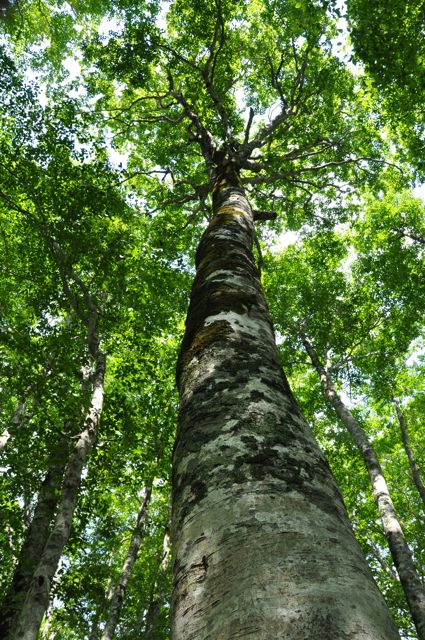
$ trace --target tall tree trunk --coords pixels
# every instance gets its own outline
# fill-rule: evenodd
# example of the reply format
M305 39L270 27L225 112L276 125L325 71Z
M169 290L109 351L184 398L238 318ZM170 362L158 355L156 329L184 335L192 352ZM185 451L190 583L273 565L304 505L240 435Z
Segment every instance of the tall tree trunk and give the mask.
M102 606L97 606L95 614L93 619L91 622L90 634L89 635L88 640L98 640L100 635L99 624L102 611Z
M399 404L395 397L393 397L392 401L395 408L400 427L403 445L408 459L413 481L421 497L424 506L425 508L425 487L418 469L410 443L407 425Z
M112 590L109 601L109 605L108 618L102 636L101 640L112 640L114 636L121 612L126 591L139 551L143 536L143 530L145 526L152 490L152 482L150 481L146 484L145 491L145 496L138 513L136 523L132 535L130 543L117 585Z
M93 381L93 388L90 407L85 422L85 427L79 436L66 468L58 510L54 525L32 580L31 585L24 604L17 627L11 634L11 640L37 640L39 628L49 603L49 595L52 581L65 545L70 535L71 528L82 471L87 457L95 441L102 411L104 390L105 356L97 346L96 351L96 368Z
M158 565L158 572L150 593L149 605L146 613L143 637L143 640L155 640L158 623L158 618L162 605L167 601L167 597L162 590L158 592L158 584L161 580L162 576L167 569L170 556L170 543L168 526L164 536L162 553Z
M330 374L321 362L310 341L305 334L301 332L300 336L313 365L319 375L324 396L333 407L336 413L349 432L363 459L369 475L373 496L379 511L384 531L395 566L420 640L425 640L425 592L417 571L408 545L405 539L400 522L396 513L377 454L367 436L356 419L342 401L334 388Z
M203 640L219 638L310 640L345 638L352 640L390 640L399 636L353 534L339 491L328 466L291 393L280 364L272 326L252 256L254 231L252 212L236 174L229 162L218 174L213 195L214 216L200 242L196 258L197 270L177 370L180 399L180 410L173 465L173 511L172 538L174 546L173 640Z
M387 575L391 579L395 581L399 581L399 577L388 564L383 557L381 552L378 546L369 538L368 541L371 551L373 555L380 565L382 569Z
M34 573L49 535L51 523L55 513L60 493L60 489L68 456L68 438L63 435L51 456L46 475L40 489L33 517L26 533L25 539L21 549L11 584L0 611L0 638L7 638L11 629L15 628L29 588Z

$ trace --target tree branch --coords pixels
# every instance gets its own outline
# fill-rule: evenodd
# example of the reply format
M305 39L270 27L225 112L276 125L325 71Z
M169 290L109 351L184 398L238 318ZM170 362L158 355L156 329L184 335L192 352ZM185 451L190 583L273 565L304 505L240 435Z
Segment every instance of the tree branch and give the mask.
M214 88L214 82L215 70L219 54L223 47L225 42L224 23L222 13L221 0L215 0L217 14L217 18L215 24L213 39L209 51L209 55L205 64L201 71L201 74L208 94L215 105L221 121L223 129L224 139L234 148L235 142L230 125L228 116L221 99L219 97Z
M249 111L249 115L247 123L245 130L244 139L244 143L242 144L246 145L248 143L249 139L250 131L252 124L254 116L254 111L252 107L250 107Z
M216 146L215 142L211 134L203 124L200 118L192 108L181 92L174 89L174 82L170 71L168 69L168 77L170 85L170 92L177 101L182 107L185 114L192 124L194 128L194 138L199 144L206 163L208 172L212 174L213 160L213 156Z

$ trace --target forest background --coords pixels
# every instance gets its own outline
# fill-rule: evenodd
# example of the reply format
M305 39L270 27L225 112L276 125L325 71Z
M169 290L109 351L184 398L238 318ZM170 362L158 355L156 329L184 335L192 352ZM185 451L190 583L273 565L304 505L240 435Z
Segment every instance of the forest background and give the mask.
M257 215L256 259L272 315L283 365L296 397L317 438L340 487L354 530L403 638L417 637L372 493L366 467L329 394L330 387L374 446L422 584L425 568L425 489L423 484L424 344L424 266L425 224L421 185L424 175L424 2L350 0L347 6L324 0L173 2L50 2L25 0L1 3L0 266L1 527L0 532L2 613L9 626L23 599L49 540L50 580L40 639L169 638L170 564L169 551L170 469L178 401L174 371L194 272L195 247L212 214L199 137L204 130L230 145L246 143L251 133L260 141L243 169L243 182Z

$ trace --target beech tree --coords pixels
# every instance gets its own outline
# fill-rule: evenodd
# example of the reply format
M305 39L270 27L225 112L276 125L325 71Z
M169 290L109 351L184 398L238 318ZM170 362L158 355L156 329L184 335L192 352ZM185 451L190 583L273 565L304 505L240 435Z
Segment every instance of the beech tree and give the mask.
M411 183L411 166L394 166L392 133L381 134L389 109L371 101L365 91L367 77L349 70L337 45L340 12L331 3L312 0L187 2L176 0L167 7L155 2L97 2L88 5L30 2L4 11L0 208L5 280L0 302L5 311L1 393L7 408L2 426L6 517L2 543L8 554L4 609L10 638L94 638L169 637L169 572L163 542L168 528L171 451L174 439L171 538L173 549L172 639L238 635L248 636L398 638L397 628L355 539L339 489L283 373L272 322L276 322L286 347L302 310L321 342L330 320L301 283L295 262L272 287L272 321L260 283L273 261L262 254L285 229L321 238L347 225L359 225L349 250L358 254L369 303L363 308L357 295L349 310L359 312L371 356L337 337L338 359L359 377L358 390L369 382L373 408L385 401L377 389L384 379L389 399L402 396L398 376L390 390L388 382L421 334L422 287L415 303L407 279L394 274L403 255L401 274L420 274L422 218L413 204L395 228L385 215L379 224L392 226L385 243L371 241L374 217L390 184L402 189ZM364 477L357 467L351 490L343 479L350 457L333 465L357 533L375 570L378 565L394 583L394 572L377 533L365 544L365 528L353 512L352 493L364 491ZM56 444L66 438L65 480L38 525ZM320 394L312 378L305 392L302 374L290 364L288 370L304 410L316 425ZM381 578L380 584L404 637L413 637L405 606ZM326 294L336 326L342 330L344 314L337 304L339 281L323 274L320 255L315 265L330 286ZM38 563L27 563L25 582L20 579L19 549L23 553L35 527L40 539ZM281 290L298 301L282 315L276 309ZM336 273L340 268L340 243L327 243ZM172 383L175 360L180 400L177 433L173 439L178 400ZM138 508L148 498L148 514L141 537ZM382 314L389 323L386 332L367 322ZM338 441L323 447L332 463L337 459ZM412 553L421 574L419 533ZM424 636L420 617L412 607L420 638ZM80 73L68 79L71 57ZM396 157L408 158L399 142ZM110 166L117 151L122 166ZM185 327L183 320L194 276ZM405 537L414 529L412 513ZM19 462L28 455L28 472ZM385 379L377 370L385 360ZM368 217L358 214L368 204Z

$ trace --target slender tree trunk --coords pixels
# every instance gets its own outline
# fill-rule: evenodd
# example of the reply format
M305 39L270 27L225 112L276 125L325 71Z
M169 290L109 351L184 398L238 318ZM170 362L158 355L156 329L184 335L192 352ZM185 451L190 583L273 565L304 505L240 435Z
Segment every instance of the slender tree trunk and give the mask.
M69 537L72 523L81 476L85 461L95 441L102 410L104 389L105 356L97 346L96 351L96 370L94 376L91 403L85 423L85 427L79 436L66 468L57 514L53 528L45 547L29 589L16 630L11 633L11 640L37 640L39 628L49 603L49 595L52 581L65 545ZM92 337L92 344L98 339Z
M154 636L157 625L158 617L161 605L161 601L152 592L146 616L145 631L143 635L143 640L154 640L155 636Z
M103 632L101 640L112 640L114 636L116 627L118 623L122 608L127 587L129 581L138 555L143 536L143 530L145 526L152 490L152 483L150 480L145 487L145 496L138 513L135 527L132 533L131 541L126 556L117 585L112 590L109 602L108 618Z
M399 581L399 577L388 564L382 555L380 550L374 542L370 539L368 541L373 555L380 565L382 569L387 575L390 578L395 581Z
M68 456L68 440L67 436L62 436L56 448L53 452L48 466L48 470L40 489L33 517L28 529L20 552L18 561L9 590L4 600L0 613L0 638L7 638L11 629L15 628L36 568L49 535L51 523L55 513L60 493L60 489Z
M161 607L167 599L164 593L160 591L158 593L158 583L168 566L170 555L170 545L169 532L167 530L164 536L163 548L161 558L159 563L157 576L152 586L149 603L145 619L145 629L143 635L143 640L155 640L158 623L158 618Z
M92 620L90 632L88 639L89 640L98 640L100 635L99 626L102 608L98 606L93 620Z
M400 427L403 445L408 459L413 481L421 497L424 506L425 508L425 487L418 469L410 443L407 425L399 404L395 397L393 397L392 401L395 408Z
M342 401L334 388L330 374L322 364L310 341L304 334L300 334L302 341L319 376L323 392L326 398L333 407L336 413L349 432L363 459L369 475L373 496L379 511L384 531L395 566L420 640L425 640L425 592L414 563L410 550L403 533L402 528L394 507L379 460L374 449L367 436L358 422Z
M280 364L272 326L252 256L253 214L235 172L229 162L219 173L213 195L214 216L200 242L196 258L197 270L177 370L180 399L180 411L173 466L173 511L172 538L174 546L173 640L245 639L328 640L332 638L356 640L390 640L399 636L352 532L339 491L328 466L291 393Z

